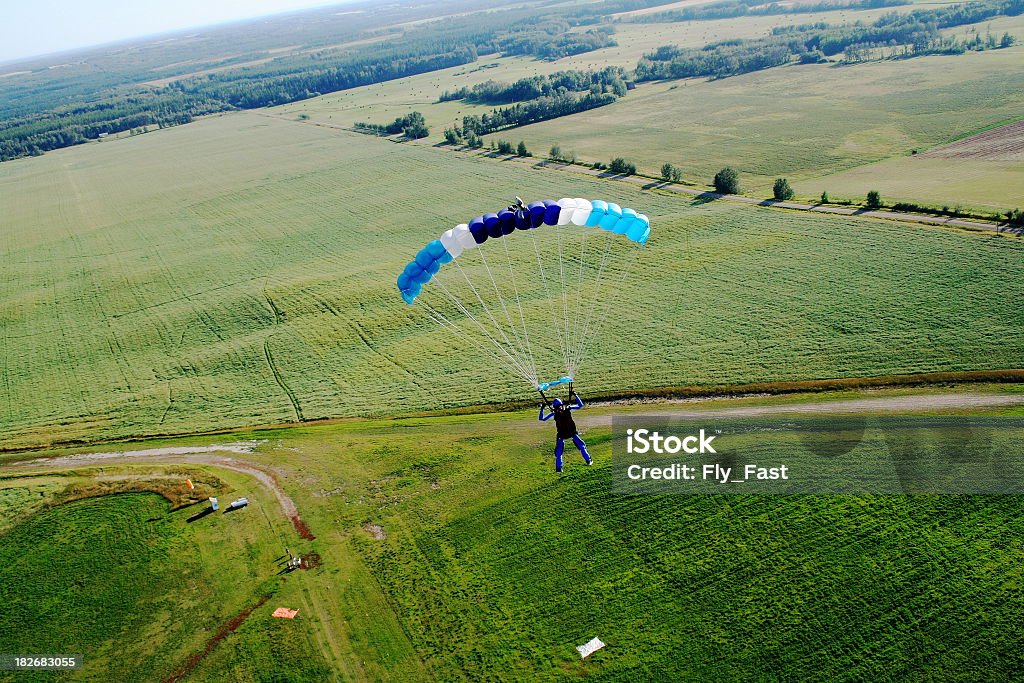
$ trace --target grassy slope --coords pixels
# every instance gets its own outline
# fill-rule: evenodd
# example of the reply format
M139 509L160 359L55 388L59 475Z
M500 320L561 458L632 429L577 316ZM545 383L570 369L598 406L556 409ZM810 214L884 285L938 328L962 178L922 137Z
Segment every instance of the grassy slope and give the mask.
M434 408L518 397L522 388L482 356L451 364L445 354L452 340L396 297L392 280L410 254L449 225L503 203L510 197L611 196L647 211L658 230L620 301L635 302L616 312L581 379L592 391L633 388L638 375L649 385L740 382L1017 366L1022 355L1021 243L1017 240L857 219L787 213L720 202L701 203L573 174L550 172L242 113L126 140L101 143L0 166L0 198L6 206L0 248L5 268L0 284L0 368L0 431L7 445L70 438L191 430L294 419L297 411L277 380L288 386L305 418Z
M262 507L274 514L275 500L228 472L228 479L247 492L253 504L245 512L210 515L190 525L185 521L197 508L169 512L166 500L154 494L132 493L75 501L42 512L5 533L0 548L0 598L6 607L0 622L0 644L5 652L86 653L84 668L73 679L159 680L173 672L194 652L200 651L221 625L268 591L279 591L274 560L281 552L283 526L270 524ZM304 649L302 669L318 680L326 665L309 644ZM223 665L226 671L245 666L244 660L230 660ZM253 619L268 620L271 607L267 605ZM278 665L280 670L298 668L287 658ZM288 648L273 646L267 651L286 656ZM16 490L17 481L6 483L9 491ZM40 483L27 479L26 488Z

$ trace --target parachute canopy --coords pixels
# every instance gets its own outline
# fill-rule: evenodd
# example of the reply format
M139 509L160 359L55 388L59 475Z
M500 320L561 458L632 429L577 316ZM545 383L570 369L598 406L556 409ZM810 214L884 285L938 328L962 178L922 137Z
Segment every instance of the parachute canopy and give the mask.
M422 248L397 277L397 286L402 298L478 352L493 346L495 359L542 391L572 382L578 368L607 317L637 254L650 238L651 230L648 216L608 200L574 198L537 201L525 204L517 198L516 205L482 215L448 230ZM541 375L560 379L540 382Z
M439 239L429 242L405 268L397 280L398 289L406 303L413 304L425 285L437 274L441 267L457 258L466 250L474 248L490 239L498 239L519 230L530 230L545 226L563 226L571 223L577 226L597 228L621 235L638 244L645 244L650 234L649 218L629 208L623 208L611 201L564 198L558 201L552 200L535 201L517 211L510 207L497 212L484 214L444 232Z

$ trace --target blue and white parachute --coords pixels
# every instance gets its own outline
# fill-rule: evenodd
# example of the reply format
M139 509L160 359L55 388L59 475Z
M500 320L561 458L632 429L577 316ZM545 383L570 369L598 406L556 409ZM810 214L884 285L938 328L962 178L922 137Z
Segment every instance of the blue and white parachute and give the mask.
M505 365L536 387L544 385L540 376L574 378L584 355L607 316L614 297L632 266L638 248L646 244L652 231L646 215L603 199L566 198L522 203L476 217L445 232L422 248L397 277L397 286L402 297L410 306L421 300L431 318L469 343L493 344ZM562 363L557 363L556 349L560 351Z

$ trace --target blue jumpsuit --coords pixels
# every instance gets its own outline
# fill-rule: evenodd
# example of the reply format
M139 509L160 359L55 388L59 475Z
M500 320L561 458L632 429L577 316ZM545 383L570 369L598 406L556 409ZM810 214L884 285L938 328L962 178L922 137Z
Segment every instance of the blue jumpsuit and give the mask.
M564 439L571 438L574 444L579 450L586 463L590 465L592 461L585 444L578 434L576 427L571 415L571 411L583 408L582 400L577 394L575 404L566 406L556 399L556 402L549 413L545 416L545 405L540 406L539 421L546 421L554 417L557 429L557 437L555 451L556 471L561 472L563 468Z

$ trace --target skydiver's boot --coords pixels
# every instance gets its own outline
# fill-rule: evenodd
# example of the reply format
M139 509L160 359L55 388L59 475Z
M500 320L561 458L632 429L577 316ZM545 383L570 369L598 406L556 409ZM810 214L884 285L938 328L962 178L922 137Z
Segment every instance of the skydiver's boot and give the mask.
M561 474L563 468L564 441L560 438L556 440L555 456L556 472Z
M573 441L576 446L579 450L583 458L588 466L592 464L592 459L588 451L585 442L577 435L573 435Z

